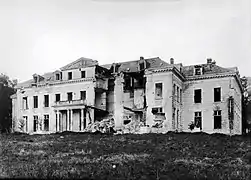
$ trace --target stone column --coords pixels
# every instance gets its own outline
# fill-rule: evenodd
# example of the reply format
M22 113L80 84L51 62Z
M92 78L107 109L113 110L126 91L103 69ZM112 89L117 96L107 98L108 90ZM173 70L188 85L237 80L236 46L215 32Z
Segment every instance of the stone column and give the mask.
M123 103L123 75L118 74L115 78L114 95L114 112L115 128L121 128L123 125L123 116L124 112Z
M69 117L70 117L69 113L70 113L69 109L67 109L67 113L66 124L66 131L67 131L71 130L69 128Z
M83 131L84 127L84 109L81 109L81 115L80 124L81 122L80 126L80 130Z

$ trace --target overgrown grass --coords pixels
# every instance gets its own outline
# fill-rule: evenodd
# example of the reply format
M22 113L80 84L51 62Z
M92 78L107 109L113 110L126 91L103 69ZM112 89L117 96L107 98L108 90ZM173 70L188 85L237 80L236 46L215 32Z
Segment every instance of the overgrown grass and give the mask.
M204 133L197 133L193 134L185 133L179 133L132 135L107 135L79 133L60 133L62 134L44 135L26 135L20 134L4 135L0 135L0 177L17 178L61 178L102 179L208 179L250 179L251 161L250 149L251 147L249 137L220 135L220 134L209 135Z

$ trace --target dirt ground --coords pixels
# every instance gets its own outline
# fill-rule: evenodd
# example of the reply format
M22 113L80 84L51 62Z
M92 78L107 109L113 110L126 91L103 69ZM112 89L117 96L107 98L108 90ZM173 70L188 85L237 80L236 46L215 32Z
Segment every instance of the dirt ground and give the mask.
M137 135L130 134L124 135L109 135L65 132L60 134L42 135L26 135L22 134L0 135L0 178L56 178L107 179L161 179L165 180L182 179L250 179L251 163L251 146L249 137L237 136L229 136L217 134L210 135L203 133L196 133L192 134L186 133L149 134Z

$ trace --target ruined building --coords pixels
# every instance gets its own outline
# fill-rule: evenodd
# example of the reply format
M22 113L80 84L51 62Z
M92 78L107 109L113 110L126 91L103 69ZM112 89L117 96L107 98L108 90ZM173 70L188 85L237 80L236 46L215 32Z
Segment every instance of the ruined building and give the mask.
M242 109L241 105L242 97L242 87L240 81L240 77L237 68L224 68L216 65L215 61L209 59L203 64L188 66L184 66L180 63L177 65L171 57L169 64L159 58L153 58L145 59L141 56L139 60L103 65L99 65L97 61L85 58L81 58L65 66L54 72L42 75L34 74L32 79L16 85L17 93L12 96L13 102L13 129L18 132L22 127L22 131L30 133L39 131L46 132L77 131L82 131L91 123L107 118L113 118L115 122L115 129L120 129L127 124L132 121L141 123L142 128L148 128L153 132L182 131L191 131L190 129L193 125L195 130L204 131L210 133L241 134L242 124Z

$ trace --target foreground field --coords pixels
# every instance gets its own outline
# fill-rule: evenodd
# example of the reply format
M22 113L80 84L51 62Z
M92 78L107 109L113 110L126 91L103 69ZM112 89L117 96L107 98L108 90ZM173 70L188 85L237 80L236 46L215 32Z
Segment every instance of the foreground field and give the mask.
M203 133L193 134L184 133L178 134L173 133L161 134L129 135L110 135L68 133L45 135L0 135L0 178L65 178L110 179L216 179L250 179L250 172L251 168L250 161L250 141L249 137L233 136L231 137L217 134L213 135L208 135Z

